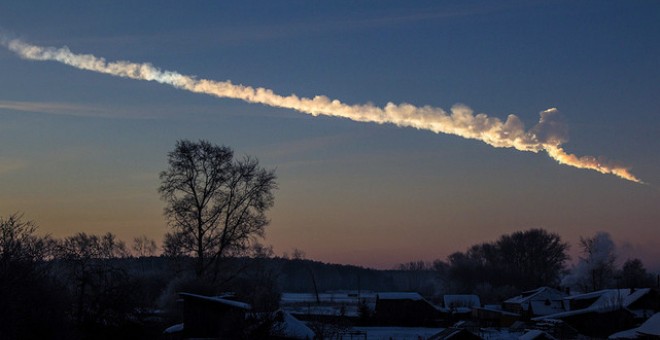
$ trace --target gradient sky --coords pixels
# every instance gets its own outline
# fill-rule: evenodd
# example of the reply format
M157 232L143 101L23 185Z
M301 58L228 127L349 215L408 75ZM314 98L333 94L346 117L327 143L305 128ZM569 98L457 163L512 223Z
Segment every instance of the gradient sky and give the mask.
M571 255L577 256L579 238L605 230L618 243L621 259L640 257L651 270L660 268L660 1L416 1L192 1L37 1L7 0L0 3L0 29L7 35L40 46L69 47L72 51L117 60L151 63L158 67L202 78L268 88L281 95L326 96L351 104L411 103L448 109L460 102L481 113L504 120L510 113L518 116L528 129L538 122L541 111L557 107L569 127L570 140L562 146L571 154L602 156L625 166L647 184L638 184L612 176L558 164L546 155L493 147L474 140L385 124L361 123L334 117L315 117L293 111L187 92L152 82L124 79L77 69L51 61L30 61L0 47L0 216L19 211L39 224L40 231L60 238L78 232L97 233L112 232L128 241L142 233L159 241L167 230L158 191L158 173L166 168L166 155L178 139L206 139L258 158L265 167L275 168L280 182L265 242L272 245L278 255L298 247L311 259L384 268L409 260L432 260L514 231L538 227L557 233L572 244Z

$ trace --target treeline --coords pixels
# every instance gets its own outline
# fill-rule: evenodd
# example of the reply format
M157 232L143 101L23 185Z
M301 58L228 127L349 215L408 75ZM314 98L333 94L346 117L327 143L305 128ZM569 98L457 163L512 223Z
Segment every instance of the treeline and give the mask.
M532 229L505 235L492 242L481 243L432 263L414 261L402 264L391 270L378 270L348 265L331 264L305 259L302 252L296 251L292 258L275 256L271 248L256 244L248 256L223 258L218 264L218 275L196 276L196 258L185 255L156 256L156 243L144 237L137 238L130 247L110 233L103 235L77 234L61 239L37 235L36 224L22 219L19 214L0 219L0 333L4 339L48 338L52 339L115 338L159 338L164 328L180 321L180 312L176 293L182 291L208 295L233 293L235 299L250 303L256 311L272 311L278 308L282 292L323 292L337 290L368 291L415 291L439 303L443 294L478 294L483 303L498 303L523 291L541 286L550 286L584 292L607 288L648 287L657 286L657 277L647 272L640 259L628 259L618 268L616 249L609 235L602 232L580 240L581 255L572 267L568 266L568 244L557 235L541 229Z
M0 217L0 332L5 339L33 339L37 338L60 339L86 338L92 335L104 338L117 338L125 335L138 336L148 336L149 328L145 326L157 298L169 275L162 267L153 271L144 260L137 266L127 266L129 260L136 261L132 252L111 233L100 236L81 233L62 239L36 235L35 224L15 214L5 218ZM142 256L148 250L136 246ZM158 325L158 334L162 331Z
M568 254L569 244L562 241L559 235L540 229L531 229L502 236L496 241L474 245L464 252L456 252L448 256L447 261L439 260L434 262L433 267L438 273L442 286L442 291L452 293L473 293L479 295L484 303L496 303L524 291L544 286L548 286L576 292L588 292L610 288L634 288L658 286L658 277L648 273L641 260L636 258L626 259L621 268L617 266L617 258L616 247L609 234L600 232L591 237L581 237L579 244L581 254L573 266L568 267Z
M505 298L513 296L522 291L536 288L542 286L559 286L562 277L566 270L568 244L562 241L559 235L548 232L542 229L533 229L502 236L496 241L473 245L466 252L456 252L448 256L447 261L436 261L434 265L440 276L445 290L456 293L474 293L489 301L500 301Z
M404 271L381 271L346 265L327 264L302 258L299 253L294 259L273 256L272 248L256 245L249 256L224 258L220 266L220 275L200 278L196 275L196 258L184 255L170 256L155 256L156 248L155 242L144 237L137 238L130 247L110 233L99 235L80 233L61 239L37 235L37 225L15 214L5 218L0 217L0 331L3 339L71 339L159 338L167 326L180 322L180 307L177 303L177 292L189 292L208 295L216 295L232 292L235 299L250 303L256 311L271 311L278 308L281 292L322 292L332 290L413 290ZM429 270L424 280L430 282L434 280L435 274Z

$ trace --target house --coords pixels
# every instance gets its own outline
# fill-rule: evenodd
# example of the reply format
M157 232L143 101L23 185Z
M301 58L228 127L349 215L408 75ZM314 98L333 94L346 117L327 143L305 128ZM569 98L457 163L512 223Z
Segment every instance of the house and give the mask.
M431 326L436 324L441 315L441 310L422 297L420 294L412 292L394 292L377 293L376 305L374 314L376 321L380 324L394 326L392 325L403 326Z
M280 302L281 308L300 320L330 323L337 322L338 318L351 322L365 325L364 319L368 319L366 324L409 326L435 325L435 321L440 318L441 310L415 292L402 292L340 291L332 291L318 294L306 293L283 293Z
M376 300L376 293L371 292L343 291L332 291L318 294L308 293L282 293L280 301L280 305L283 310L301 320L310 321L325 321L330 322L335 321L337 317L356 320L365 313L371 314L375 308Z
M476 295L469 294L461 295L457 294L452 296L448 294L443 296L443 306L441 309L440 307L442 319L451 324L457 321L471 318L474 309L482 307L481 306L480 298Z
M221 337L230 338L238 338L246 327L246 318L247 312L251 310L251 306L248 304L227 299L223 297L213 297L187 293L178 293L183 301L183 317L182 334L183 338L217 338Z
M517 339L522 340L556 340L556 338L549 334L543 331L539 330L529 330Z
M486 305L483 307L476 307L472 309L471 317L477 321L480 326L485 327L508 327L512 325L521 318L520 314L511 312L504 311L500 305Z
M187 293L178 293L183 302L183 323L169 327L164 332L165 337L169 339L208 338L231 339L248 337L280 340L290 339L312 340L315 336L314 332L302 322L283 310L279 310L272 313L253 313L249 304L228 299L227 296L205 296Z
M480 325L487 327L509 327L515 322L521 320L529 320L533 317L553 314L565 311L563 302L567 294L555 289L548 287L541 287L536 289L524 292L517 296L507 299L500 305L487 305L483 307L477 307L472 309L472 317L479 322Z
M561 320L557 319L548 319L541 321L537 321L531 324L527 323L523 323L525 329L530 329L540 330L558 339L575 339L581 336L579 332L574 328L565 322Z
M502 309L507 312L520 314L523 319L528 320L533 317L549 315L565 311L564 304L564 298L568 295L560 291L549 287L541 287L534 290L527 291L518 296L505 300L502 305Z
M581 333L590 336L603 337L622 330L632 328L639 320L639 315L650 314L652 309L660 302L660 298L655 290L648 288L641 289L607 289L589 293L570 296L564 299L564 311L532 318L535 322L552 319L563 320Z
M478 335L473 333L466 328L450 327L445 329L439 333L429 338L429 340L479 340L483 338Z
M623 331L613 334L608 337L610 339L643 339L660 338L660 313L656 313L647 320L639 327Z
M630 301L626 307L630 311L635 314L635 317L641 320L645 320L652 315L660 311L660 290L652 288L644 288L642 289L632 289L630 294L635 300Z
M474 308L481 307L480 298L476 295L469 294L469 295L443 295L444 308L451 311L462 312L470 312Z

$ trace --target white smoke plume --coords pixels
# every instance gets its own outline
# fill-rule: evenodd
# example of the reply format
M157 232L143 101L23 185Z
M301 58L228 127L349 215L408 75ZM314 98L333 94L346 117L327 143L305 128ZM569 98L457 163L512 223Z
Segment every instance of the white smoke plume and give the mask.
M593 291L605 288L611 286L615 273L615 265L617 249L610 235L605 232L597 232L593 237L587 238L580 237L580 245L583 256L580 256L579 261L562 280L562 286L573 287L583 291Z
M323 96L316 96L312 98L299 97L294 94L286 96L279 95L268 89L234 84L230 81L217 81L201 79L171 71L163 71L149 63L134 63L126 61L107 62L105 59L88 54L75 54L66 47L59 48L31 45L20 40L3 38L0 43L23 58L42 61L53 60L80 69L93 71L121 77L158 82L185 90L225 98L239 99L251 103L257 103L274 107L291 109L314 116L323 115L345 118L361 122L388 123L403 127L410 127L479 140L494 147L514 148L523 151L537 152L544 151L552 158L560 163L578 168L594 170L604 174L610 174L638 183L643 182L630 173L628 168L609 164L591 156L578 156L565 152L561 145L567 141L567 128L560 118L558 111L553 108L543 111L539 123L527 132L522 122L516 115L509 115L505 121L482 114L476 114L465 105L454 105L449 113L440 108L425 106L419 107L405 103L401 104L387 103L383 108L369 104L351 105Z

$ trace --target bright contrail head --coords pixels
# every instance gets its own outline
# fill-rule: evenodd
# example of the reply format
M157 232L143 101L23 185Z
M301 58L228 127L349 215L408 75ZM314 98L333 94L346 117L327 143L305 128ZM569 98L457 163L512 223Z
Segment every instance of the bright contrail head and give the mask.
M568 138L567 129L556 109L552 108L541 112L539 121L532 129L526 130L521 120L515 115L509 115L505 121L482 114L475 114L469 107L462 105L454 105L449 112L439 108L427 106L419 107L409 104L387 103L383 108L369 104L351 105L321 95L311 98L299 97L294 94L286 96L279 95L268 89L233 84L229 81L217 81L201 79L171 71L163 71L149 63L134 63L126 61L107 62L105 59L88 54L75 54L66 47L58 48L32 45L17 39L0 38L0 43L23 58L33 60L52 60L80 69L103 73L121 77L158 82L192 92L202 93L218 97L238 99L251 103L257 103L270 106L290 109L315 116L322 115L340 117L360 122L385 123L394 124L401 127L410 127L439 133L456 135L464 138L479 140L494 147L503 147L532 152L544 151L559 163L582 169L590 169L605 174L611 174L640 184L643 182L630 173L628 168L610 164L592 156L578 156L565 152L561 146Z

